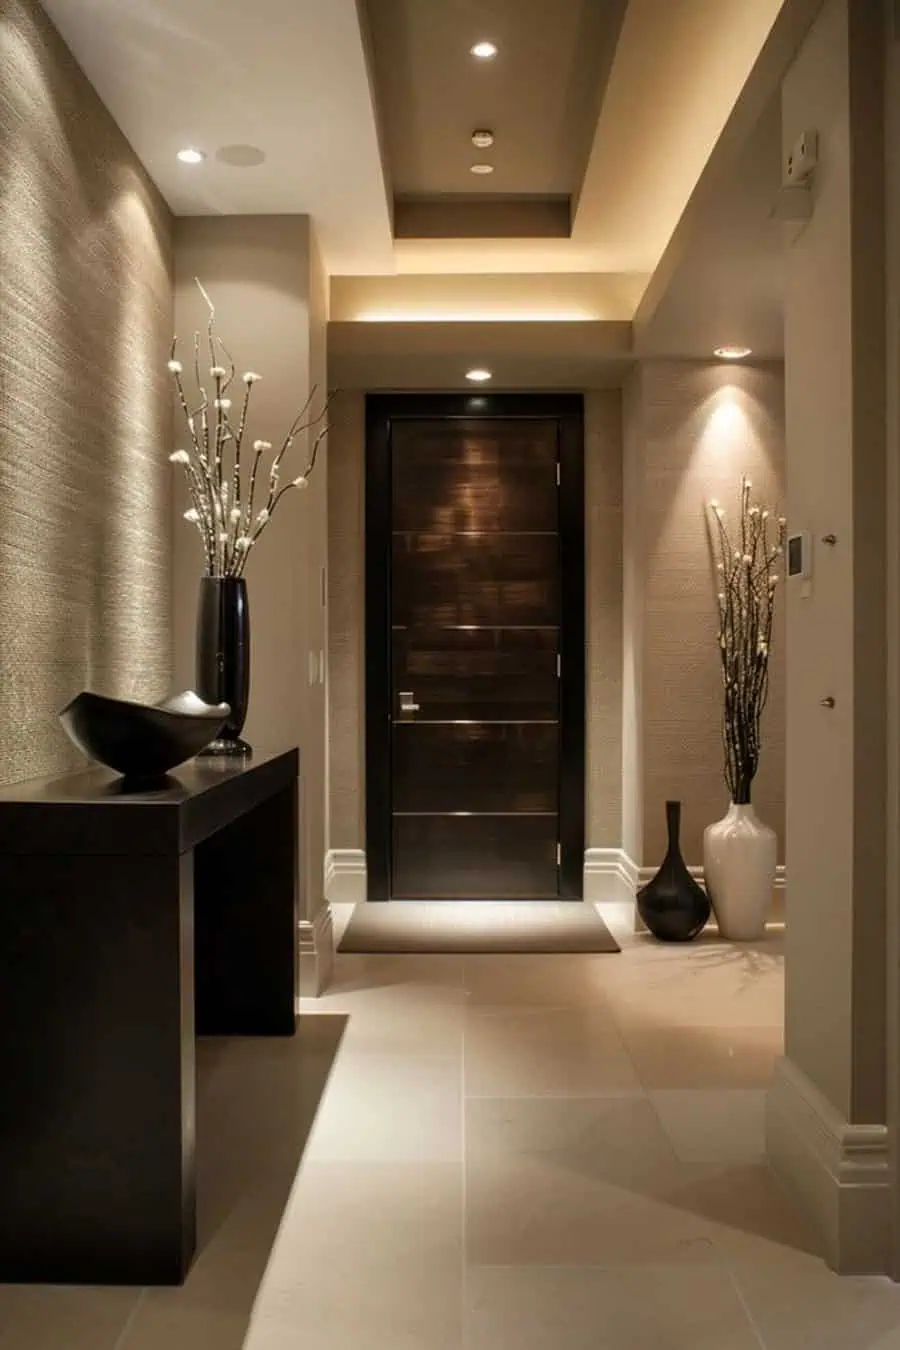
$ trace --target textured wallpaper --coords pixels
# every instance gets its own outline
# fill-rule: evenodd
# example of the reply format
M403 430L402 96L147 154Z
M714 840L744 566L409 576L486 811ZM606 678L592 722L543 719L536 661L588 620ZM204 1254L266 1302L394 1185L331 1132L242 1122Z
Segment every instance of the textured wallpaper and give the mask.
M665 850L664 803L669 798L682 800L682 846L688 864L701 863L703 827L724 815L729 799L724 782L721 731L722 696L714 577L705 529L704 504L715 497L735 521L742 472L751 478L755 498L784 511L784 382L781 367L727 367L720 363L648 362L643 366L640 411L641 472L629 480L638 500L629 504L629 527L625 533L625 551L636 550L642 579L641 705L642 723L643 856L635 861L650 866L659 862ZM784 842L784 719L785 593L780 589L771 662L770 701L764 718L762 758L752 797L761 817L778 832L782 857ZM633 616L626 614L626 645Z
M166 208L36 0L0 0L0 702L0 782L57 772L81 762L55 722L58 709L83 687L120 696L155 698L168 691L171 668L170 400L165 362L172 328L171 223Z

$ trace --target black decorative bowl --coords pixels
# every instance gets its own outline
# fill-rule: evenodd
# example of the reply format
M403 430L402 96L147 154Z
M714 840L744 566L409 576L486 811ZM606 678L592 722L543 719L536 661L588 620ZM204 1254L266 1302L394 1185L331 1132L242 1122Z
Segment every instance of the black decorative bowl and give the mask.
M73 743L90 759L98 761L135 782L158 779L180 764L196 755L215 738L230 714L229 704L208 705L191 692L184 692L155 705L149 705L108 697L85 691L72 700L59 714L60 722Z

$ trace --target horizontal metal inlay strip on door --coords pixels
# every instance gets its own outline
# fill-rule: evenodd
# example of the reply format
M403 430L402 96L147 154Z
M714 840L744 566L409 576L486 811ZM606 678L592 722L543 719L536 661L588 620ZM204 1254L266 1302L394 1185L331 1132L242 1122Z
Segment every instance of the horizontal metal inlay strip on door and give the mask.
M516 536L523 537L557 537L559 530L526 530L504 529L491 530L409 529L392 530L393 537L405 537L410 535L435 536L443 538Z
M516 818L531 817L554 818L558 815L558 811L519 811L515 812L505 811L461 811L393 811L392 816L397 817L415 817L442 818L453 817Z
M412 626L404 624L392 624L392 631L436 632L453 631L484 631L491 632L514 631L528 631L559 632L559 625L516 625L510 624L488 625L484 624L450 625L445 624L432 626L424 624L419 624Z
M558 725L558 721L553 719L428 719L411 717L407 719L395 719L393 725L398 726L450 725Z

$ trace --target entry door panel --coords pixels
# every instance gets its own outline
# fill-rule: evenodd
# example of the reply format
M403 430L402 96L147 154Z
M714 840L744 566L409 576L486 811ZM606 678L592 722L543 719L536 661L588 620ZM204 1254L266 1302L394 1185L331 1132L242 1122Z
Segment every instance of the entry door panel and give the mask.
M397 898L546 898L558 894L559 786L559 652L560 596L557 423L549 418L483 421L402 421L393 423L391 439L392 497L391 637L392 663L391 763L391 893Z

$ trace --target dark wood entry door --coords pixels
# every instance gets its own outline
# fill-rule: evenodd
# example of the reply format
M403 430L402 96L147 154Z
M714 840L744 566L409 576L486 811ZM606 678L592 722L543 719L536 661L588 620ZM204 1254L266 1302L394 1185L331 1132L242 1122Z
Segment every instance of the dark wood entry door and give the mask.
M384 588L388 622L387 746L390 768L386 809L388 892L395 899L556 899L561 893L564 738L563 660L564 596L559 419L549 416L392 418L388 434L390 542Z

